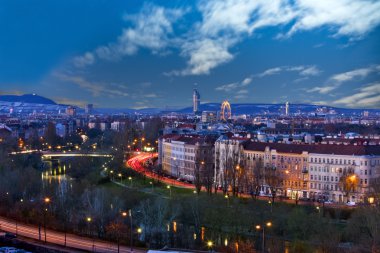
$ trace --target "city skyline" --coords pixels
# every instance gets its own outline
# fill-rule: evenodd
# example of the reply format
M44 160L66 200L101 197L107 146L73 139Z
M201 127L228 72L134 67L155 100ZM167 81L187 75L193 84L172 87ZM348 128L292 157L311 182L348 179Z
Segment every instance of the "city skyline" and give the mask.
M7 35L0 42L0 93L5 94L35 93L65 104L83 105L90 103L97 107L130 108L177 106L190 106L192 102L192 92L195 87L202 96L201 102L220 102L226 99L233 103L306 103L357 108L380 108L380 49L375 46L379 44L380 3L373 1L312 1L301 0L297 1L256 1L197 1L193 3L158 1L106 1L79 2L75 1L56 2L42 1L29 6L26 1L9 1L1 4L0 27Z

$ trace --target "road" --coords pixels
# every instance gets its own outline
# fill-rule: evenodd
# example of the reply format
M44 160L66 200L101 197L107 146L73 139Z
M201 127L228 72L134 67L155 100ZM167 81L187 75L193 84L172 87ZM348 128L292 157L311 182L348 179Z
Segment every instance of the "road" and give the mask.
M118 252L116 244L104 241L96 240L91 239L93 238L82 237L71 234L67 234L66 239L66 246L75 249L88 251L92 252L107 253L113 253ZM12 220L0 217L0 230L14 234L24 237L32 239L39 240L39 230L37 226L28 225L17 223ZM65 234L51 230L46 230L46 238L48 243L64 246L65 244ZM120 246L120 252L125 253L131 253L130 247ZM134 249L133 252L140 253L147 252L146 250ZM41 228L41 238L43 241L45 237L43 228Z
M131 168L135 171L141 174L144 174L146 177L160 181L166 184L182 188L191 189L195 189L194 185L189 183L178 181L175 179L164 177L157 174L149 170L142 165L149 159L157 157L159 155L156 153L140 153L127 161L127 166Z

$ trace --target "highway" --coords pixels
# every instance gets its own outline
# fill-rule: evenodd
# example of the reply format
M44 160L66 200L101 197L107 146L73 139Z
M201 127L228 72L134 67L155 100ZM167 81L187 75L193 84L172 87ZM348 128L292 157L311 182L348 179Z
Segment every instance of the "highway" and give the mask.
M117 244L99 240L93 240L92 238L82 237L71 234L66 234L66 246L75 249L93 252L106 253L113 253L117 252ZM39 230L37 226L21 224L9 219L4 218L0 216L0 230L20 236L25 237L30 239L39 240ZM63 246L65 245L65 234L51 230L47 230L46 235L47 242L53 244ZM130 247L120 246L120 252L124 253L128 253L132 252L139 253L147 252L146 250L136 249L131 251ZM41 230L41 242L44 241L45 236L43 227Z

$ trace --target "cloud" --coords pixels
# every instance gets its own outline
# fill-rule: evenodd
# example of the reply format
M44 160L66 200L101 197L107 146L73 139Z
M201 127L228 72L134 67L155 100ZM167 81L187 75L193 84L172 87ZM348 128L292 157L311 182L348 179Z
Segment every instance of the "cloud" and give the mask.
M308 94L309 93L317 92L322 94L326 94L332 91L337 88L337 85L332 85L330 86L326 86L322 87L318 86L307 90Z
M117 60L127 55L136 54L140 48L147 48L155 54L163 54L172 48L178 49L181 57L186 58L186 68L172 71L164 74L181 76L190 75L200 75L209 74L211 70L234 59L235 55L233 50L237 44L246 38L256 34L259 29L271 27L278 27L281 32L277 37L286 39L299 32L313 30L319 28L325 28L336 37L345 36L353 40L361 38L380 24L380 2L373 0L317 0L254 0L200 0L196 6L201 18L195 22L191 21L187 24L189 29L175 29L177 24L189 10L189 8L166 8L146 3L138 14L125 16L125 20L132 25L124 29L115 42L100 46L92 52L88 52L74 59L75 66L81 67L93 64L97 59L110 60ZM319 70L311 67L303 70L300 75L308 76L319 75ZM276 74L276 68L266 74L269 75Z
M288 37L299 31L316 29L317 28L326 26L330 26L335 33L334 36L347 36L355 38L359 38L363 36L380 24L380 2L372 0L360 0L356 1L348 0L336 0L332 1L328 0L296 0L294 6L293 10L296 14L295 22L294 24L286 35Z
M235 55L229 51L239 42L245 38L250 36L259 29L269 27L277 26L284 28L291 23L291 29L283 34L279 34L278 38L288 38L298 32L311 30L323 27L329 27L333 32L335 36L346 36L356 39L360 38L380 24L380 2L369 0L350 1L352 0L336 0L332 2L329 0L297 0L293 1L289 0L271 0L273 1L261 0L254 1L246 0L205 0L200 2L198 7L202 15L202 21L197 24L195 28L196 39L202 43L191 48L183 48L187 53L183 55L189 58L187 68L182 71L177 71L172 73L183 75L189 75L208 74L212 69L233 59ZM208 49L202 45L204 40L214 48L218 48L224 57L218 58L212 58L212 63L209 62L208 53ZM315 69L307 69L303 74L309 76L319 74ZM195 57L200 55L206 55L201 57Z
M111 83L107 83L91 82L87 80L83 77L78 75L72 76L64 73L58 72L54 72L53 75L54 76L60 80L66 82L72 83L79 86L79 87L92 93L92 95L96 97L105 95L111 97L116 97L114 96L123 97L129 96L129 95L126 90L126 87L122 85L118 84Z
M84 55L75 57L73 60L73 62L75 66L80 68L89 65L93 64L95 62L95 58L94 54L90 52L86 52Z
M240 90L235 94L241 94L239 95L244 94L248 94L248 90L242 89L244 90Z
M154 93L151 93L143 95L145 98L157 98L158 96L158 95Z
M345 107L358 108L379 108L380 106L380 83L375 83L362 87L356 90L355 94L341 98L335 101L333 101L333 104L347 106Z
M215 90L220 91L228 92L235 91L238 89L244 88L245 87L249 85L252 81L252 77L247 77L240 82L235 82L227 84L222 85L215 88ZM244 94L249 92L246 90L247 89L237 90L237 94Z
M315 65L302 65L298 66L284 66L276 67L268 69L261 73L257 74L257 77L264 78L262 77L270 76L282 73L283 72L298 72L299 75L304 77L315 76L319 75L322 71L318 69Z
M242 82L242 85L245 86L249 85L252 81L252 78L250 77L245 78Z
M327 84L324 86L319 87L319 86L308 90L307 92L311 93L312 92L317 92L322 94L326 94L331 92L335 90L341 86L343 82L348 82L359 79L363 79L370 75L371 74L376 73L380 73L380 65L371 65L371 66L364 68L355 69L350 71L339 73L332 76L327 80Z
M93 51L95 52L86 52L83 56L79 56L74 59L75 66L81 67L93 64L97 58L105 60L116 61L127 55L131 55L136 54L139 48L148 48L154 53L158 53L162 50L166 49L172 41L170 37L173 33L173 23L177 21L186 11L185 9L170 9L149 4L146 4L138 14L134 15L125 15L124 19L132 23L132 27L123 29L122 34L118 37L116 42L112 42L107 45L100 46Z
M277 68L273 68L266 70L257 76L262 77L269 76L277 74L283 71L284 70L280 67L275 67Z
M215 88L215 90L220 91L229 92L236 89L237 87L238 89L239 83L231 83L229 84L222 85L220 86Z
M233 59L233 55L228 51L228 47L233 43L230 39L221 38L223 39L212 40L214 39L202 39L198 41L193 41L189 43L184 43L182 47L182 55L189 58L188 63L188 67L181 71L177 71L171 72L175 75L192 75L209 74L210 70L221 64L228 62Z
M301 70L299 74L302 76L316 76L320 74L322 72L315 66L311 66L306 68L302 70Z
M339 83L350 81L355 79L360 78L362 79L366 77L370 74L374 72L380 72L380 65L372 65L372 66L365 68L356 69L351 71L340 73L335 75L330 78L332 81L341 82Z

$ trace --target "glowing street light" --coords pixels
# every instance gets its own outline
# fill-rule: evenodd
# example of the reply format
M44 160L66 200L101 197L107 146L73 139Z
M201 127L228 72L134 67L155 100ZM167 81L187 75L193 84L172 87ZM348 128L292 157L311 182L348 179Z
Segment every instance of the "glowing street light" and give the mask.
M91 234L91 225L92 219L91 217L87 217L86 220L88 224L89 234L90 236ZM95 242L95 238L93 238L92 248L92 252L95 252L95 244L94 246Z
M47 240L46 227L46 216L47 210L48 212L47 206L50 202L51 201L49 197L45 197L44 200L45 205L45 209L43 213L44 215L43 214L44 222L44 238L45 244ZM41 238L41 236L38 237Z
M261 229L262 231L262 251L265 252L265 227L271 228L270 227L272 226L272 222L269 221L264 224L262 225L257 225L255 226L256 230L260 231Z
M154 189L153 186L154 188L154 186L152 181L150 181L149 184L150 184L152 188L152 193Z
M167 185L167 188L170 192L170 198L171 196L171 186L169 185Z
M207 244L207 248L208 246L209 251L211 251L213 246L213 242L212 241L208 241Z
M133 183L133 178L130 176L129 175L128 179L130 182L130 187L134 186L132 185Z
M224 196L224 197L227 201L227 207L229 207L229 195L227 194L225 195Z

